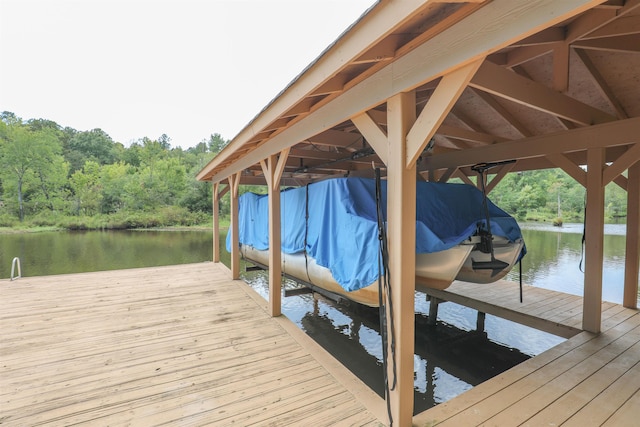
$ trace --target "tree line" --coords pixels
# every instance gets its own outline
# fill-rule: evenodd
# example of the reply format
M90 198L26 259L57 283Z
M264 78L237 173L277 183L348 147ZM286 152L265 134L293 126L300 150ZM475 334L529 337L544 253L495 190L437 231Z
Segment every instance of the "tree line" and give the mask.
M125 228L203 224L211 220L211 184L196 181L195 175L229 142L216 133L187 150L171 146L171 138L165 134L155 139L143 138L126 147L113 139L101 129L79 131L45 119L22 120L12 112L0 112L0 226L16 226L22 223L33 226L54 226L72 229ZM565 221L581 221L583 217L585 190L560 169L509 173L490 194L490 198L499 206L520 220L551 221L560 217ZM611 222L626 216L626 192L611 183L606 189L606 216ZM221 202L221 215L228 215L228 199ZM244 191L256 189L248 186Z
M193 147L185 150L179 147L171 147L171 140L165 133L156 139L143 138L126 147L113 139L101 129L79 131L45 119L32 119L25 121L10 112L0 113L0 226L12 226L26 221L31 225L59 226L67 228L124 228L166 225L188 225L206 222L211 214L211 184L196 181L195 175L228 142L218 134L213 134Z

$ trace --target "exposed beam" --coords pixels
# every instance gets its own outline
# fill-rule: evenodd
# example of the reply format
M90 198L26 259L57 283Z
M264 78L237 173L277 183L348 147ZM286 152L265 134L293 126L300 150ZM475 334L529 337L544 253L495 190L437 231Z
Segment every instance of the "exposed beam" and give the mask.
M339 75L326 82L320 86L312 92L311 96L327 95L328 94L340 92L344 89L346 79L343 75Z
M582 62L584 64L593 80L603 97L616 112L618 118L623 119L629 118L624 108L618 100L606 81L591 60L587 52L579 48L574 50Z
M619 175L637 162L640 158L640 142L630 147L630 148L613 163L604 170L603 175L603 183L606 185L614 180Z
M388 164L389 143L386 132L379 126L367 112L365 112L351 118L351 120L365 139L385 164Z
M553 54L553 81L552 86L555 91L562 92L567 92L569 85L569 59L570 51L569 44L563 42L559 42L554 45Z
M563 118L584 126L612 121L615 117L572 98L557 92L546 86L512 72L489 62L485 62L480 68L470 82L470 86L534 109Z
M348 147L353 146L362 141L362 137L360 134L351 132L346 132L329 129L315 135L310 136L304 139L312 144L329 146Z
M352 62L356 64L363 63L378 62L393 59L397 48L400 43L401 35L389 35L380 42L365 52L355 60Z
M585 188L587 184L586 172L575 163L562 154L557 153L555 154L551 154L545 157L548 159L555 165L560 168Z
M486 193L490 193L511 170L515 167L517 162L506 164L501 166L491 180L486 186Z
M484 58L481 58L452 72L443 77L406 137L407 151L406 165L409 166L416 163L418 158L445 118L466 87L468 83L480 66Z
M260 123L268 117L267 123L273 121L271 107L269 114L262 114L224 150L198 175L198 179L223 180L232 173L252 165L271 154L293 145L342 122L346 119L383 103L394 94L414 88L439 77L462 65L466 64L509 45L521 39L567 19L600 3L600 0L542 0L533 2L529 0L510 0L506 2L493 1L488 3L464 19L441 32L337 97L314 111L312 115L300 119L245 156L228 164L224 161L246 140L246 134L260 128ZM275 105L280 105L280 99L272 104L277 112ZM405 2L391 2L405 7ZM285 98L290 98L289 92Z
M573 43L572 46L578 48L595 50L619 52L637 53L640 52L640 34L627 35L580 41Z
M636 0L627 0L622 8L595 8L580 16L569 25L567 29L566 41L571 44L580 39L586 38L600 29L628 14L640 7L640 1Z
M608 9L594 8L578 17L567 26L565 41L568 43L572 43L581 38L612 21L617 17L618 13L616 9Z
M500 64L510 68L516 66L517 66L534 59L547 54L552 51L556 43L547 43L549 44L544 44L521 47L507 53L507 58L504 64Z
M616 19L612 22L591 33L587 36L582 38L582 40L615 36L634 34L640 33L640 15L635 15Z
M513 115L510 111L497 101L494 96L481 90L473 89L474 93L478 96L490 107L498 114L514 129L519 132L522 136L526 137L533 136L533 133Z
M565 39L565 33L564 28L558 27L551 27L544 30L540 31L513 44L514 47L533 46L543 44L551 44L566 40Z
M461 128L442 124L436 131L437 134L447 137L477 143L484 145L507 141L507 139L489 134L476 132Z
M496 161L509 160L515 157L521 159L584 150L596 147L610 147L628 144L637 141L640 134L640 118L633 118L599 125L552 133L499 144L429 156L424 161L424 169L442 169L472 165L480 161Z
M473 131L479 133L487 133L476 121L471 118L464 112L458 107L454 106L450 114L454 116L459 120L465 125Z
M438 178L438 182L447 182L453 175L458 169L456 168L449 168Z
M288 158L289 159L288 166L295 167L295 159L320 160L329 160L327 161L335 160L342 155L350 152L346 151L339 152L333 151L328 151L313 149L309 149L291 148Z
M475 183L463 172L459 169L456 169L454 173L452 174L452 178L459 178L465 183L469 185L476 186L476 183Z

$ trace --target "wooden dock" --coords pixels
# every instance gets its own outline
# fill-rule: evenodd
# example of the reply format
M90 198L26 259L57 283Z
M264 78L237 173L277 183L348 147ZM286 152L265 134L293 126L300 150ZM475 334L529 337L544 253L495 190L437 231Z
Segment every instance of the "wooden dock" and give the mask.
M5 426L70 425L148 426L161 425L197 426L202 425L352 425L375 426L385 419L383 401L285 317L272 318L267 314L265 301L243 282L230 280L228 269L221 264L204 263L175 266L29 278L0 282L0 424Z
M566 341L533 358L450 400L415 416L413 422L415 426L613 426L640 426L640 315L640 311L626 308L612 303L603 303L602 334L596 334L578 331L582 318L582 298L539 288L526 287L523 304L519 302L516 283L499 282L495 289L456 281L447 291L432 292L439 297L457 302L540 329L570 334L573 329L577 332Z
M353 425L364 426L383 425L386 419L385 402L285 317L270 318L265 301L243 282L230 280L228 269L221 264L201 263L175 266L28 278L0 282L0 424L8 426L68 425L244 425ZM414 426L539 425L640 425L640 312L603 302L603 332L597 335L579 331L583 298L526 286L523 304L519 303L517 285L505 281L490 287L456 282L449 288L431 295L572 338L451 400L413 417Z
M582 297L537 287L525 285L523 293L523 302L520 302L518 285L513 282L501 280L486 285L456 281L444 290L429 289L425 293L442 301L449 301L509 320L562 337L569 338L574 336L582 331L583 301ZM621 305L609 302L602 302L602 329L606 330L617 324L617 315L626 309Z

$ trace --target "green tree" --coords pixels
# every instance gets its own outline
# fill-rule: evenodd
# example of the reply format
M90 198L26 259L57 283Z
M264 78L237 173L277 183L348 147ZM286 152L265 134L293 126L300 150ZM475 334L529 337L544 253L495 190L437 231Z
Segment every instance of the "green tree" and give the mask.
M75 210L76 214L94 215L99 212L102 200L102 190L100 180L101 165L94 161L87 161L84 165L82 169L74 171L70 178L71 188L74 194Z
M120 162L109 165L105 165L100 168L100 178L102 196L100 209L102 213L114 213L126 208L127 204L127 197L125 191L135 171L131 166L127 165L123 162Z
M20 221L24 221L25 211L25 183L31 176L40 182L40 189L44 194L45 199L51 199L51 185L46 181L52 179L57 180L61 175L60 169L64 167L64 163L60 159L61 146L54 130L47 128L34 131L19 123L13 123L6 126L0 149L0 164L3 176L3 187L6 192L10 188L14 191L17 197L18 209L18 214ZM53 207L51 200L48 207Z
M86 161L93 161L101 165L114 163L117 157L115 144L109 135L101 129L94 129L90 131L78 132L70 138L67 148L65 151L65 156L70 164L72 172L82 168Z
M208 143L209 151L216 154L220 152L227 144L228 146L229 140L222 139L222 137L219 133L215 133L211 135L208 141Z
M150 139L145 137L142 141L142 146L140 154L141 164L147 167L149 172L149 179L152 183L154 179L154 170L156 162L162 158L166 155L166 151L163 146L163 144L155 140Z

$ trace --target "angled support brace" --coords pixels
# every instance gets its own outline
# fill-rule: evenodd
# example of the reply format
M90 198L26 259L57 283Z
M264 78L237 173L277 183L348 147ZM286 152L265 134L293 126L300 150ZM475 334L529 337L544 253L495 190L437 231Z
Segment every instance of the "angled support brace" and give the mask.
M484 60L483 58L466 65L444 76L438 85L406 137L407 151L406 156L406 166L409 167L415 164L430 140L436 132L455 103Z

